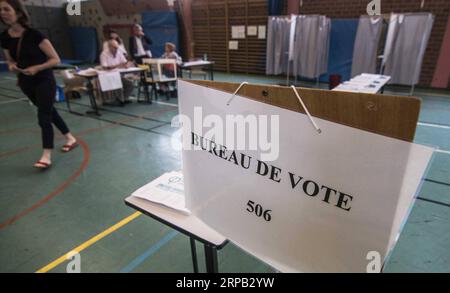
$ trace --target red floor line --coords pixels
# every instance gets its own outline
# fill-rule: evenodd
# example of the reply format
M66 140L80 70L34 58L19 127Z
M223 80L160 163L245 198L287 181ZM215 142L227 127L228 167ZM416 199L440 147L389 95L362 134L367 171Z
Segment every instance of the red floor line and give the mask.
M10 130L0 131L0 135L16 134L17 133L28 132L32 133L39 132L39 129L33 128L17 128L19 129L14 129Z
M34 146L29 146L21 148L15 150L0 154L0 158L2 158L14 155L31 149L36 146L38 145L32 145Z
M143 115L152 114L161 114L165 112L173 111L175 109L171 108L166 108L156 111L150 111L145 113L138 117L127 118L116 121L113 123L98 127L87 129L75 134L75 137L79 137L94 132L102 130L106 128L115 127L120 126L120 123L124 123L129 122L136 120L142 119L144 117ZM30 146L21 148L11 151L4 153L0 153L0 159L6 157L18 154L22 152L27 151L35 147L40 145L41 144L37 144ZM2 134L1 131L0 134Z
M83 171L87 166L89 162L90 156L90 151L87 143L80 139L79 138L79 142L84 152L84 156L83 161L77 171L62 184L52 192L46 196L38 202L32 206L24 210L18 214L11 218L1 223L0 224L0 230L12 224L49 201L67 188ZM142 119L143 116L139 116L141 117L136 117L124 119L117 121L113 124L106 125L101 127L93 128L85 130L75 135L77 137L97 131L110 127L115 127L120 125L122 123ZM16 154L31 149L37 145L33 145L8 152L9 153L0 154L0 158L10 155ZM142 114L144 115L151 114L159 114L170 111L175 110L172 108L166 108L157 111L149 112Z
M66 189L86 168L89 162L90 158L90 151L87 143L82 140L79 140L79 143L83 150L83 161L80 166L64 183L59 186L53 191L38 202L32 206L24 210L18 214L11 218L5 221L0 224L0 230L12 224L31 212L35 210L44 204L52 199Z

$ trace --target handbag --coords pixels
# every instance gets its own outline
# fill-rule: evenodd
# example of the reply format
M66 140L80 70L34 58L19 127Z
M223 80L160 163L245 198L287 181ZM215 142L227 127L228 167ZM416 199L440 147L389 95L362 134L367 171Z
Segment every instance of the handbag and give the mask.
M26 31L25 29L24 31L19 39L16 50L16 65L18 61L19 61L21 48L23 38ZM17 73L17 80L16 85L19 86L19 74L21 73Z

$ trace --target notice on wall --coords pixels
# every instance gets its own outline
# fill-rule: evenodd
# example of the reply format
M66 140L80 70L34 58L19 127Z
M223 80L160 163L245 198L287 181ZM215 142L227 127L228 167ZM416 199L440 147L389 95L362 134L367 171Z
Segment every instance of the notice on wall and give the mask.
M248 26L247 29L247 35L250 36L257 36L257 26Z
M232 26L232 39L245 39L245 26Z
M265 39L266 37L266 27L265 25L261 25L259 26L258 27L258 39Z
M229 50L238 50L238 41L229 41Z

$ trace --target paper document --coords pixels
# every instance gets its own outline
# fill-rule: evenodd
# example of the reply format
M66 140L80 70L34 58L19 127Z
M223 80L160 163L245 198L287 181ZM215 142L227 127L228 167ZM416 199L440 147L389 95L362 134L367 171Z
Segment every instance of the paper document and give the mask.
M190 211L185 207L185 202L184 187L183 176L181 172L169 172L171 173L166 173L132 193L132 197L133 196L141 198L164 205L179 211L185 214L189 215Z
M185 63L181 64L185 67L201 65L209 65L212 63L209 61L198 60L198 61L183 62Z
M120 73L118 72L108 72L104 73L100 73L98 76L100 84L101 90L103 92L120 89L123 87Z
M229 50L238 50L238 41L229 41Z
M245 31L245 26L232 26L232 39L245 39L246 36Z
M87 68L89 69L81 70L77 73L80 75L87 76L95 76L99 73L98 72L96 69L92 68Z
M265 39L266 37L266 26L264 25L260 26L258 26L258 39Z
M248 26L247 29L247 35L250 36L257 36L257 26Z

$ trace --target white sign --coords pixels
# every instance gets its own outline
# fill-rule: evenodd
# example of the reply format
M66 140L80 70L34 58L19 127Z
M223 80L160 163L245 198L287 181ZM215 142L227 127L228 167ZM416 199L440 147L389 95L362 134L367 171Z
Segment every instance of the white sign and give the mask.
M238 41L229 41L229 50L238 50Z
M114 90L123 88L122 87L122 83L121 76L119 72L103 72L98 74L99 81L101 90L103 92Z
M232 26L232 39L245 39L245 26Z
M257 36L257 26L248 26L247 29L247 35L250 36Z
M80 16L81 14L81 0L67 0L68 4L67 2L66 11L67 15L72 16Z
M231 94L179 80L178 86L179 92L180 114L194 118L194 108L202 107L203 115L217 115L226 120L226 115L279 115L279 154L277 160L266 162L260 159L261 150L233 150L214 142L215 138L202 129L184 129L192 144L201 150L183 150L183 171L185 183L186 205L192 213L243 249L283 272L366 272L368 267L373 267L369 253L374 251L380 254L382 262L395 244L399 232L407 216L427 165L433 152L431 148L394 139L316 118L316 122L322 130L321 134L317 133L306 115L238 96L227 106ZM209 121L211 127L218 122Z

